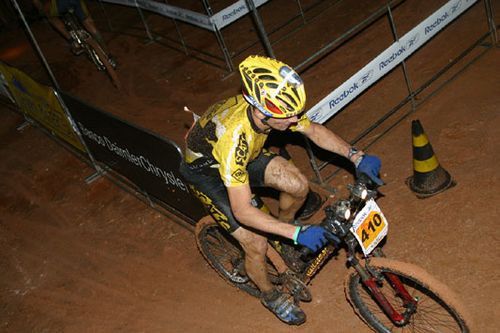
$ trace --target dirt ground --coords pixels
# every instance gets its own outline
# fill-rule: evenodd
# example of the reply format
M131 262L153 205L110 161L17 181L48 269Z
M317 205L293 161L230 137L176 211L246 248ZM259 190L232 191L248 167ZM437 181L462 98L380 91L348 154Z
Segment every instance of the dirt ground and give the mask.
M24 119L2 104L0 118L0 332L370 332L355 315L344 297L343 281L346 271L342 258L330 262L312 281L313 301L302 305L308 316L307 324L291 328L281 323L254 298L224 283L198 253L191 229L178 224L102 177L89 185L84 181L94 170L33 126L18 130ZM385 134L386 123L360 142L360 147L381 136L367 151L382 158L383 195L378 201L391 225L385 250L390 257L417 264L451 287L467 307L475 324L475 332L495 333L500 325L499 233L500 181L498 170L500 159L500 48L493 48L465 67L486 48L481 45L416 99L420 107ZM61 88L100 108L180 143L191 116L181 111L184 105L200 113L216 100L238 93L238 76L177 51L169 40L176 37L173 22L151 14L145 15L153 31L161 37L155 43L145 42L137 12L127 7L105 5L116 31L110 32L99 6L94 2L89 7L119 63L118 73L125 89L115 90L108 79L83 58L73 56L64 42L43 19L30 24ZM392 36L386 20L381 20L303 73L311 107L390 44ZM384 1L345 1L331 7L315 9L323 13L290 38L273 45L277 57L295 66L346 28L376 9ZM413 87L418 87L488 30L482 3L476 5L406 62ZM326 124L349 140L397 104L408 93L399 67ZM405 179L413 173L410 123L419 118L441 164L456 180L457 186L431 198L418 200L405 184ZM51 83L21 28L0 35L0 59L28 73L40 82ZM446 2L407 1L393 12L401 36ZM248 18L223 31L231 53L240 45L249 45L257 37ZM296 8L275 0L260 10L269 30L285 21ZM212 35L181 24L186 40L203 50L218 51ZM314 176L303 148L295 143L289 148L296 163L312 180ZM342 171L328 183L342 192L353 175ZM258 43L235 57L235 64L250 53L264 53ZM500 20L500 1L492 1L497 24ZM199 2L185 1L184 6L201 11ZM213 1L215 10L223 9L230 1ZM285 33L281 30L271 36L274 42Z

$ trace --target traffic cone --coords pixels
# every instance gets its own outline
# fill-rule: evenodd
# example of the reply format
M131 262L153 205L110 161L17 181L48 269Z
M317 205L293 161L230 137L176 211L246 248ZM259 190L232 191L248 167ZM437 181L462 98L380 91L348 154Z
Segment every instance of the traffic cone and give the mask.
M426 135L419 121L415 119L412 123L413 155L414 176L409 177L406 181L406 183L418 198L426 198L436 194L442 192L456 184L447 171L440 166Z

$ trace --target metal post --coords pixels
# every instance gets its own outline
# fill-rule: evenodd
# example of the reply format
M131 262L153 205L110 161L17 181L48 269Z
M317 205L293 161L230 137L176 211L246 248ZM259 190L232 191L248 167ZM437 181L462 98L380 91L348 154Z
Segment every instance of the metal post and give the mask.
M70 124L74 131L77 135L85 150L88 155L90 160L94 167L96 171L96 173L86 178L86 183L89 184L102 175L106 173L106 171L100 167L90 151L84 140L82 135L66 105L61 97L57 91L54 91L54 94L58 100Z
M246 0L246 3L248 8L252 13L253 19L257 29L260 38L262 42L266 52L269 57L275 58L275 57L271 44L269 40L266 32L263 25L262 20L259 14L253 1L255 0Z
M18 13L26 28L26 30L32 41L34 46L35 46L36 50L42 61L44 66L46 69L53 83L55 88L60 91L60 89L59 85L53 73L36 40L27 22L26 21L21 9L20 8L16 0L11 0L12 3L18 12Z
M307 22L306 21L305 14L302 7L301 2L300 0L296 0L297 4L299 8L300 14L303 20L303 21L304 26Z
M409 77L405 60L401 62L405 80L409 95L409 96L411 100L412 110L416 110L416 104L414 96L414 92L412 88L411 82ZM387 7L387 12L389 19L394 39L397 43L399 40L399 36L398 36L395 24L392 13L390 4L388 4Z
M233 72L234 71L234 67L231 56L227 48L223 37L221 32L218 27L214 24L213 26L215 35L223 53L229 72ZM203 0L203 4L208 15L211 17L213 14L210 4L209 4L208 0Z
M312 167L315 174L317 180L319 184L323 185L323 180L315 158L314 151L313 153L312 148L310 142L308 138L304 136L304 138L306 145L306 150L308 154L311 166Z
M490 33L491 39L494 46L498 43L498 37L496 29L496 25L494 20L492 7L491 4L491 0L485 0L484 2Z
M180 40L182 46L186 55L189 55L187 46L186 45L181 33L176 19L172 18L172 20L175 26L176 31ZM165 4L169 5L168 0L164 0Z
M105 16L109 31L112 32L114 31L112 26L111 22L102 2L102 0L97 1L99 2L101 9Z
M134 0L135 4L140 16L146 31L146 33L150 42L153 42L154 40L154 39L151 33L148 25L145 19L141 9L137 1L138 0Z

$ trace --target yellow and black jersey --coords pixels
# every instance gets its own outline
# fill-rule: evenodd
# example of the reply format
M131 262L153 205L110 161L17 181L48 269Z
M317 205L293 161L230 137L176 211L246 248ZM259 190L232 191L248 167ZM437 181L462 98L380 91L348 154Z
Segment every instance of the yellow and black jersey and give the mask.
M249 184L248 174L246 168L248 163L257 157L261 152L268 135L259 131L250 119L250 107L241 94L213 105L199 118L190 131L187 137L186 160L191 169L198 170L206 174L214 175L218 172L226 187ZM293 131L301 131L310 126L310 121L304 114L295 125L289 128Z

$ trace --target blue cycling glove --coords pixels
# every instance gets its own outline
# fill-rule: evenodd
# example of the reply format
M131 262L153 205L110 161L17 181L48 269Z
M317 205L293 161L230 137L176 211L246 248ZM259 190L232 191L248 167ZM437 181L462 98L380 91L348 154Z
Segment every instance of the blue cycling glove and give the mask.
M378 185L383 185L384 183L378 176L380 171L381 165L381 160L376 156L366 154L361 157L361 161L359 163L356 168L356 173L364 173L374 182Z
M298 244L306 247L315 252L324 246L327 242L327 238L332 234L324 228L320 226L314 225L298 226L295 233L293 239L295 244Z

